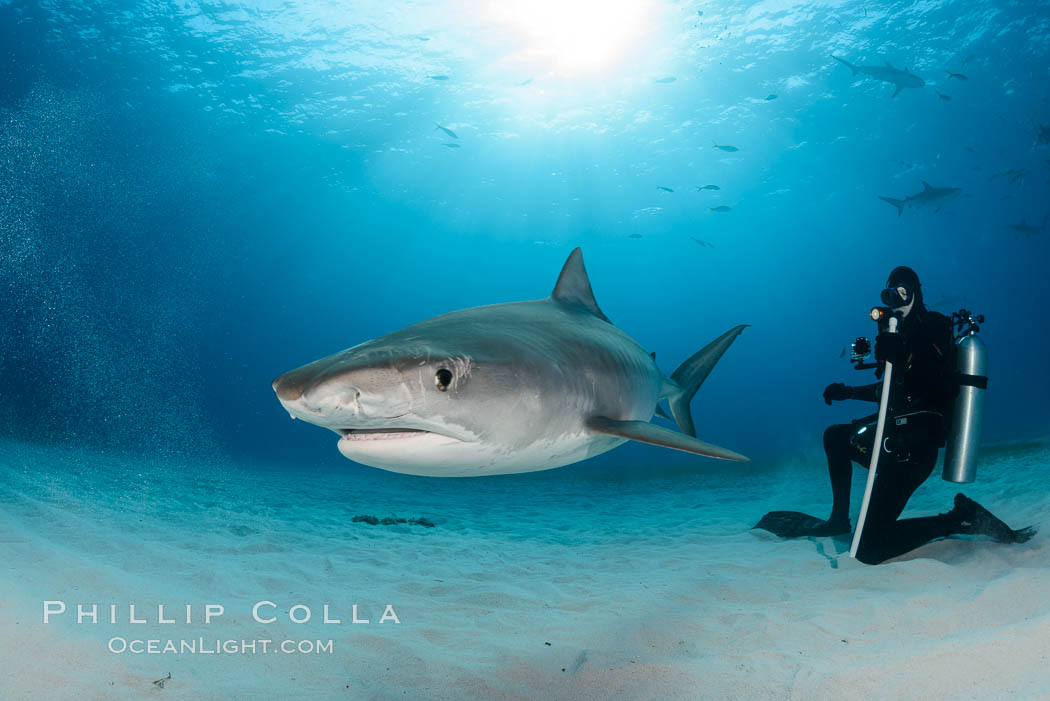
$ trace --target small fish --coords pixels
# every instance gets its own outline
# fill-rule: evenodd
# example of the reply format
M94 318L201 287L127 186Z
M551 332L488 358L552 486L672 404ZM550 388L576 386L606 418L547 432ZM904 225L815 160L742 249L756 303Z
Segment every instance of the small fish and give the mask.
M627 236L627 238L635 239L639 239L643 238L643 235L638 233L632 233Z
M959 73L954 73L950 71L945 71L948 75L948 80L951 80L952 78L956 78L962 81L966 81L969 79L966 75Z
M449 76L445 75L432 75L434 76L429 76L430 79L438 81L445 81L449 80Z
M666 192L670 193L674 193L675 191L671 188L663 186L656 186L657 189Z
M714 142L714 147L723 151L728 152L736 152L739 150L737 147L728 145L720 145Z
M945 101L949 101L952 99L949 95L942 93L938 91L937 95L941 100Z
M696 187L697 191L712 190L720 190L720 186L716 185L712 185L708 185L700 186Z
M458 149L461 147L460 144L456 143L443 143L443 147L444 146L451 149Z
M458 139L458 136L450 129L446 128L439 124L436 124L436 129L442 130L445 134L454 139Z
M708 212L713 212L726 213L730 212L732 208L729 206L724 205L720 205L720 206L709 208Z
M429 37L421 36L418 37L418 40L423 41L429 41L430 39Z
M765 101L772 101L777 99L779 95L775 94L769 94L765 99Z
M844 357L847 351L847 347L843 347L840 353L839 357L840 359Z
M153 681L152 683L162 689L164 688L166 682L172 678L170 671L166 677Z
M709 248L714 248L714 245L712 243L690 236L691 240L697 244L702 247Z
M522 81L517 84L517 86L521 87L526 86L532 83L533 82L533 78L529 78L527 79Z
M668 76L652 80L655 83L660 83L665 84L675 82L676 77L672 76Z

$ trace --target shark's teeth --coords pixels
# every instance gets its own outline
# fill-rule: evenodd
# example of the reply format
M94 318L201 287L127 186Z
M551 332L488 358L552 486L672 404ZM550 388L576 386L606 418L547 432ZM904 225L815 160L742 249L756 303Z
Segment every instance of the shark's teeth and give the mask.
M342 433L342 440L355 441L403 439L424 435L431 432L425 430L405 428L392 428L390 429L344 429L339 431Z

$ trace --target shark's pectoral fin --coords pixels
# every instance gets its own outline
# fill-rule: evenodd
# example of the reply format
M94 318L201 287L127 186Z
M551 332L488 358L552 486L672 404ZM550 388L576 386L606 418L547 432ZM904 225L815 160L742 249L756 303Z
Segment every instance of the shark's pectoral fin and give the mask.
M604 417L594 417L587 421L587 426L591 431L714 458L737 461L749 461L749 458L730 450L713 445L676 431L669 430L646 422L634 420L624 421L615 420Z
M891 96L891 98L894 98L898 96L902 90L903 89L901 85L897 85L895 89L895 90Z

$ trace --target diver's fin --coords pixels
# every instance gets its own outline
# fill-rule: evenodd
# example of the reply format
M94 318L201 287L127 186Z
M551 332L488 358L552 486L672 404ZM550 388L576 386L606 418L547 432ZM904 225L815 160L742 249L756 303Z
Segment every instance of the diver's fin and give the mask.
M601 417L593 417L587 421L587 427L592 431L636 441L719 459L738 461L749 461L749 458L730 450L710 444L690 436L645 422L634 420L622 421Z
M581 249L577 247L570 254L563 267L551 297L555 300L563 304L574 307L581 307L605 321L610 321L602 312L597 304L584 266Z
M847 61L836 56L832 55L832 58L837 61L850 68L854 77L857 73L857 66Z
M789 538L813 536L820 537L839 535L850 533L851 529L848 521L841 523L832 523L801 512L787 511L772 511L763 516L753 529L763 529L783 538Z
M954 508L948 513L955 516L959 522L958 532L965 534L987 535L997 542L1006 543L1023 543L1030 539L1038 531L1034 526L1016 530L1012 529L1004 522L978 503L960 493L955 496Z
M880 199L896 207L898 211L898 217L902 214L903 210L904 202L905 201L897 199L881 196L879 196L879 200Z
M681 392L669 397L669 404L673 417L682 433L695 437L695 429L691 415L690 402L715 365L734 340L748 325L738 325L726 332L682 363L671 375L671 379L681 388Z

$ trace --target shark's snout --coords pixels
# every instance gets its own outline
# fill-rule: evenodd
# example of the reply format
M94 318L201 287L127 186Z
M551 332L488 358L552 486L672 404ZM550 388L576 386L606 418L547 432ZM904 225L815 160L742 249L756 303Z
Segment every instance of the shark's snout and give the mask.
M342 354L295 369L278 377L272 383L274 391L284 407L293 417L336 430L383 427L392 419L407 415L411 410L411 397L397 370L386 363L380 364L372 362L370 358L354 358Z
M273 380L272 386L279 399L283 401L295 401L301 398L305 389L305 383L288 376L292 373L288 373Z

